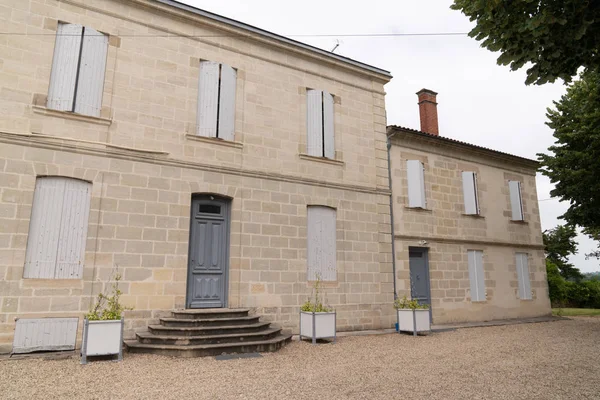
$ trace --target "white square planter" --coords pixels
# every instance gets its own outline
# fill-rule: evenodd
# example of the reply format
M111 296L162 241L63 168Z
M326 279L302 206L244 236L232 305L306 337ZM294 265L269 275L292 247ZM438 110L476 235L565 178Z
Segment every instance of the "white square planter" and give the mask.
M336 312L318 312L314 313L300 311L300 328L299 341L304 337L312 338L312 342L316 344L316 339L333 338L335 343L336 335Z
M415 334L419 332L428 332L431 330L430 319L430 313L429 309L418 309L414 310L410 309L398 309L397 312L398 317L399 331L410 332Z
M81 355L82 355L81 361L82 365L87 363L87 356L114 355L119 355L118 360L122 360L123 327L124 323L123 317L119 320L113 320L91 321L86 318L84 321L83 337Z

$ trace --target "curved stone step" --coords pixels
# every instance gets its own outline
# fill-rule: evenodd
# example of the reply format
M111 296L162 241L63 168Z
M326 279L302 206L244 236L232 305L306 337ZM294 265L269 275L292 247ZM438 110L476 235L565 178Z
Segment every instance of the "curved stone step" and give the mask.
M248 324L259 323L260 316L246 316L242 317L222 318L204 318L200 319L180 318L160 318L159 320L161 325L169 327L185 327L218 326L249 325Z
M288 334L281 334L271 339L259 341L236 343L227 343L187 346L171 345L143 344L136 341L126 341L124 342L129 352L134 353L147 353L178 357L189 357L212 356L235 353L272 352L278 350L290 341L292 335Z
M181 309L172 311L172 317L180 319L200 319L204 318L208 319L223 318L227 318L244 317L248 316L250 309L235 309L215 308L210 309Z
M257 332L266 329L270 326L270 322L259 322L253 324L237 325L198 327L169 327L161 325L151 325L148 327L150 333L159 335L170 336L193 336L208 335L235 334Z
M170 345L187 346L206 344L235 343L260 341L269 340L275 337L281 332L281 328L270 328L257 332L214 335L186 336L179 336L157 335L145 332L136 334L137 340L142 344Z

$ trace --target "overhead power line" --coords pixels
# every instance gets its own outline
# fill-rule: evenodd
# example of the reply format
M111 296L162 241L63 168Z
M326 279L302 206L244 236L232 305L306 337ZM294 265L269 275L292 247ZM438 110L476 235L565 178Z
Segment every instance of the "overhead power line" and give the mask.
M404 37L427 36L463 36L469 34L464 32L429 32L427 33L364 33L322 34L304 34L280 35L281 36L290 38L313 37ZM143 38L162 38L166 37L201 38L241 37L245 37L248 35L238 34L216 35L195 35L173 34L119 34L118 37ZM0 35L9 36L57 36L57 33L33 33L11 32L0 32ZM80 36L75 34L61 34L58 36ZM88 35L91 36L104 36L102 35Z

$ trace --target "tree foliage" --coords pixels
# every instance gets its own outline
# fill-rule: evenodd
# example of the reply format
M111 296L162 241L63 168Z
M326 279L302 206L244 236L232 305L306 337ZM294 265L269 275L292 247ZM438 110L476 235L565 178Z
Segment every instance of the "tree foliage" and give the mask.
M577 253L577 245L575 241L577 234L574 226L564 226L560 225L553 229L544 231L543 235L546 257L547 261L557 268L561 276L566 279L580 279L582 276L579 270L567 261L569 256Z
M477 23L468 35L481 42L488 50L501 53L497 61L499 65L509 65L512 70L520 69L527 63L533 63L527 71L526 84L543 84L547 82L554 82L558 77L568 82L577 74L578 68L596 69L600 63L600 1L591 0L455 0L452 9L460 11Z
M582 227L584 232L596 240L600 237L600 98L600 74L592 71L587 71L567 89L567 93L561 97L560 101L554 102L555 110L548 109L547 115L549 119L548 126L554 130L555 144L548 149L551 154L538 154L538 158L541 163L541 173L549 177L555 187L549 194L571 203L563 217L569 225L576 225Z

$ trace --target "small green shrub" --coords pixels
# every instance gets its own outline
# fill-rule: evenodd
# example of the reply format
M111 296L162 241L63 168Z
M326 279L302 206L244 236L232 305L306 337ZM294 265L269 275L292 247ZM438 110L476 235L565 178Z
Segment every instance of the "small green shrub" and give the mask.
M398 298L394 301L394 308L397 309L413 309L411 310L421 309L425 310L429 309L429 305L427 304L419 304L418 300L414 299L412 300L408 300L407 296L405 295L402 299Z
M313 289L314 297L308 299L301 307L301 311L306 312L332 312L333 308L323 304L320 291L321 287L321 281L320 274L317 274L317 281L315 282L314 291Z
M86 315L86 318L91 321L98 320L120 320L123 312L127 310L132 310L133 308L123 306L120 302L120 297L122 293L118 286L122 276L117 272L113 278L114 281L111 286L112 291L110 295L99 293L95 304Z

